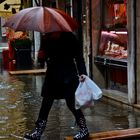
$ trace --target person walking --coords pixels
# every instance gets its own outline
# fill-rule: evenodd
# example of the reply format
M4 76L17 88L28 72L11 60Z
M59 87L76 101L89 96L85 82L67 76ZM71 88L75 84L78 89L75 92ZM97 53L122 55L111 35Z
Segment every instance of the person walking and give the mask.
M43 97L41 106L38 118L35 124L35 128L30 132L24 135L24 139L29 140L40 140L42 134L45 129L47 123L47 119L51 108L55 99L65 99L66 101L67 106L74 116L77 124L79 126L79 130L77 134L73 137L74 139L75 140L85 140L88 138L89 134L88 129L86 124L86 120L83 113L81 109L75 109L75 92L78 86L79 82L80 81L84 81L84 79L82 75L87 75L87 73L83 56L82 47L81 47L77 38L72 32L52 32L54 33L49 33L45 34L44 48L44 55L47 66L47 69L44 83L42 87L41 96Z

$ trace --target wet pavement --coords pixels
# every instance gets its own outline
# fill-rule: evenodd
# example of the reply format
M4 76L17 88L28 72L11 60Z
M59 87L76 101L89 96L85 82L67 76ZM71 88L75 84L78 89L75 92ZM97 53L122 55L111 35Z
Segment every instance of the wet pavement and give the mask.
M10 76L7 72L3 72L0 76L0 140L16 140L21 139L25 132L30 131L34 126L34 124L37 118L41 103L41 99L40 94L42 83L44 79L44 75L24 75ZM88 127L90 132L93 133L105 131L115 130L119 130L131 128L135 128L140 127L140 112L136 112L128 108L124 109L118 106L108 103L102 99L96 102L93 106L87 109L83 110L86 118ZM74 122L75 122L74 118L71 113L68 109L66 105L64 100L56 100L54 103L49 116L47 126L41 140L63 140L65 136L72 135L76 134L77 129L76 125L74 128Z

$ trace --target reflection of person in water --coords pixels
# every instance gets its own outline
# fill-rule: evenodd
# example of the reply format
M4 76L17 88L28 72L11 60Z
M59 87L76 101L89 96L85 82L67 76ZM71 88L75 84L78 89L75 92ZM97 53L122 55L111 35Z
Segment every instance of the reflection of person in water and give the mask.
M44 46L44 50L45 56L45 60L47 64L47 68L45 80L43 85L41 94L43 98L41 107L38 118L36 122L36 125L32 132L25 135L25 138L31 140L40 140L40 138L46 126L48 116L53 103L54 99L65 99L67 105L69 109L73 114L80 129L78 133L74 136L74 140L82 140L86 139L89 135L88 130L86 125L86 121L82 112L81 109L76 110L75 107L75 91L79 83L79 79L81 82L84 80L82 74L87 74L81 47L78 42L78 41L73 33L69 32L53 32L55 33L50 33L45 36L46 38Z

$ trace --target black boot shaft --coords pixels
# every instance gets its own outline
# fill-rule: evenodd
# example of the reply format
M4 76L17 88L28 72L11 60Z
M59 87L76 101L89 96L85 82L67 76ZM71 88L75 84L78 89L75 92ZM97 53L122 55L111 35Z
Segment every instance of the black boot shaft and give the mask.
M79 127L79 132L74 136L74 140L87 140L89 136L88 127L87 129L86 121L84 117L83 117L79 118L79 120L77 122L77 123Z

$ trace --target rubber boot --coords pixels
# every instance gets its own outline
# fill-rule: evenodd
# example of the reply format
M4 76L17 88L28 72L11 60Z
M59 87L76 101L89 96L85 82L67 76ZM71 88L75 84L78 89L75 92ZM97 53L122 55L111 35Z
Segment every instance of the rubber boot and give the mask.
M46 125L46 120L39 120L34 124L36 124L35 128L29 133L26 133L24 137L24 140L40 140L42 134L45 129Z
M86 125L86 121L84 117L84 116L80 118L77 122L77 123L79 127L79 132L74 136L74 140L87 140L89 136L89 134L88 129Z

